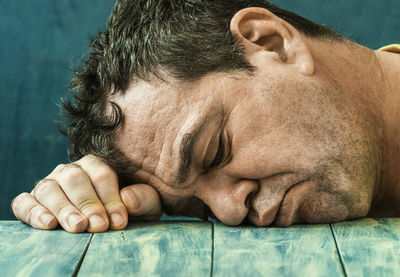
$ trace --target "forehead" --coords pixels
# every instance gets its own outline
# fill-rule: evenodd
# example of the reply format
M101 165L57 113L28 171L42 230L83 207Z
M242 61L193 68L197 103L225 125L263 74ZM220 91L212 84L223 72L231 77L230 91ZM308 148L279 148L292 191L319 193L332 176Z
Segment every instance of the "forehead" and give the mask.
M223 90L218 78L214 78L190 83L166 82L157 81L153 82L137 81L123 94L115 95L110 99L121 107L124 118L122 126L116 132L116 143L121 150L139 169L135 176L141 181L147 182L155 176L164 183L173 183L176 178L178 170L179 148L185 135L193 131L198 125L202 121L221 106L221 93L216 92Z

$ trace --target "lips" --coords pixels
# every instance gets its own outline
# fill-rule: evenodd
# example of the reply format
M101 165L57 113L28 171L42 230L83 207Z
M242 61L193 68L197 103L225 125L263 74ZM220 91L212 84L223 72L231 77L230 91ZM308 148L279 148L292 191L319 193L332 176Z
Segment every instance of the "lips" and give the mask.
M286 227L292 224L293 224L293 219L295 210L294 208L294 204L293 197L290 197L291 188L284 196L282 200L278 211L276 215L273 223L277 226Z
M274 221L274 225L284 227L291 225L297 221L298 221L298 209L311 190L313 185L311 181L305 180L307 181L302 181L292 186L285 194L283 198L278 212Z
M273 223L275 226L288 226L294 223L296 219L296 212L305 197L309 187L308 182L303 180L294 184L280 196L276 195L274 203L271 203L270 197L268 202L260 198L264 197L261 195L254 196L257 198L252 200L251 208L248 215L248 220L256 226L267 226Z
M271 198L265 198L270 196L264 191L260 191L250 200L249 211L247 216L247 220L253 224L260 227L267 226L274 222L281 205L282 199L278 197L274 197L275 200L271 204Z
M275 203L271 206L266 211L262 212L258 212L256 208L252 208L249 213L248 216L248 220L253 224L260 227L269 225L274 221L279 210L280 204L280 202L276 202L278 203Z

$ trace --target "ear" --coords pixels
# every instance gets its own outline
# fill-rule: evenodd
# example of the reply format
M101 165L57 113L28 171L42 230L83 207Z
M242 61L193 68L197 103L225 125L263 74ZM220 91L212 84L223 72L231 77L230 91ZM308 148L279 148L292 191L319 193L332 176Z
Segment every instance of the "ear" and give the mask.
M313 75L314 71L314 60L303 36L298 30L288 23L269 11L263 8L252 7L243 9L237 12L233 17L230 24L230 30L235 40L243 46L246 56L250 62L253 60L259 61L260 58L250 59L260 53L264 54L276 61L289 65L293 65L301 74L308 75Z

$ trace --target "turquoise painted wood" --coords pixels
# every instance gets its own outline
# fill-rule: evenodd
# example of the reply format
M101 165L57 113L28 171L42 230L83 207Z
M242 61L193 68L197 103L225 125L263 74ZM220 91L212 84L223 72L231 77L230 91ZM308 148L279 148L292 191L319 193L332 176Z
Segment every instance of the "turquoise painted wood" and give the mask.
M37 230L17 221L0 221L0 277L7 276L166 276L318 276L400 276L400 219L363 219L328 225L299 225L286 228L228 227L219 223L180 221L170 221L146 223L131 223L126 230L94 234L70 234L62 230L46 231Z
M400 218L394 219L367 219L343 222L332 225L337 244L347 276L400 276Z
M81 259L90 241L91 234L69 234L63 230L45 231L34 229L18 221L1 221L0 226L0 276L4 277L13 276L19 277L38 276L55 276L59 277L68 276L72 276L77 269Z
M90 245L86 256L79 271L78 276L183 276L210 276L211 269L212 249L212 225L208 222L171 222L131 223L126 230L95 234Z
M251 227L241 228L229 227L216 223L214 229L214 245L213 276L305 276L309 277L314 276L344 276L330 227L327 225L322 225L294 226L286 228L279 228L275 227L263 228Z

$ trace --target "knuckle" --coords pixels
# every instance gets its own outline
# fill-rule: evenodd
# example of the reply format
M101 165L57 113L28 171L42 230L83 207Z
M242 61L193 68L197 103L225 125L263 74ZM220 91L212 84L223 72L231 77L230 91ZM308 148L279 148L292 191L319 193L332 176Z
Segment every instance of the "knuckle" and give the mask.
M56 166L54 170L56 171L60 171L65 165L66 164L60 164Z
M60 163L62 164L58 164L55 168L50 175L50 176L55 174L57 175L61 173L66 166L68 166L68 164L66 164Z
M33 205L29 210L29 217L32 218L36 217L37 218L46 211L39 205Z
M89 161L98 160L100 159L96 156L92 154L88 154L86 155L79 160L84 161Z
M105 203L104 204L104 208L107 210L126 210L126 208L124 204L119 200L112 200Z
M68 183L74 183L78 180L80 180L85 173L84 172L80 166L73 164L67 164L69 165L65 165L60 172L61 177Z
M78 171L82 170L81 166L77 164L73 163L69 163L69 164L64 165L61 170L62 173L71 171L80 170Z
M80 210L85 213L95 211L95 212L104 210L102 204L99 202L95 200L89 199L83 199L78 205Z
M88 154L83 157L78 161L77 162L79 163L86 164L104 164L103 160L97 156L92 154Z
M40 180L36 185L34 191L34 195L35 197L40 195L45 194L50 190L54 188L54 186L58 186L58 184L55 180L51 179L45 179L47 178Z
M12 200L12 206L15 205L19 205L23 199L27 197L30 194L25 192L20 194Z
M104 182L117 182L117 177L114 171L107 167L103 166L99 167L98 168L90 177L93 183Z
M68 215L72 212L73 209L74 208L69 205L65 204L63 206L62 204L56 212L56 215L57 219L67 219Z
M14 214L19 214L24 202L23 201L26 196L27 193L21 193L21 194L14 198L11 203L11 209L13 210Z

